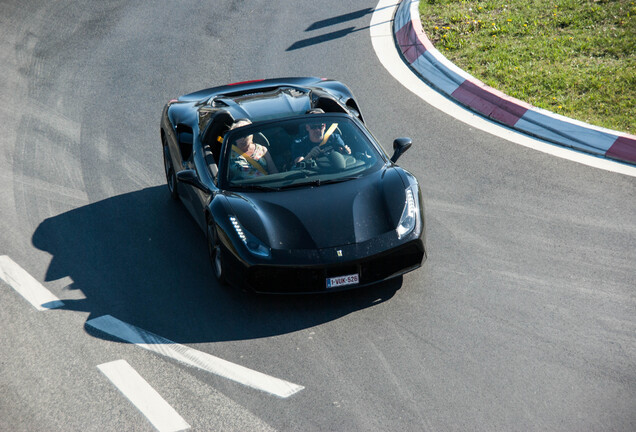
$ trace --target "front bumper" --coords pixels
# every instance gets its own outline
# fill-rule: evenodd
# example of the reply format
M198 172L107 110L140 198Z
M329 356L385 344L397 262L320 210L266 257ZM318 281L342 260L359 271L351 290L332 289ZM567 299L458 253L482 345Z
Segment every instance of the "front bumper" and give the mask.
M396 277L418 268L426 258L424 244L421 238L417 238L385 251L370 255L341 261L331 259L327 260L317 260L310 264L306 262L300 265L282 264L257 264L249 266L235 258L232 254L227 254L228 277L233 284L242 286L254 292L272 294L313 293L323 293L357 288L373 284ZM352 274L359 274L359 283L336 288L327 288L327 278L342 276Z

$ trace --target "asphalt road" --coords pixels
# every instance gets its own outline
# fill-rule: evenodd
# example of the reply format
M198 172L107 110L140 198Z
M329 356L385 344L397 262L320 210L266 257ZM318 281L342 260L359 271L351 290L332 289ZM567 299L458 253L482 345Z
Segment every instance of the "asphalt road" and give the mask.
M636 180L521 147L468 126L431 107L406 90L382 66L373 51L368 28L375 2L363 1L214 1L100 2L3 0L0 4L0 125L0 255L9 257L65 303L59 308L39 312L7 283L0 282L0 430L154 430L153 426L97 367L119 359L125 359L194 430L364 431L377 430L636 430ZM336 78L348 84L357 96L367 124L388 151L395 136L411 136L416 144L399 161L419 178L425 199L429 256L424 268L376 288L321 297L256 297L218 287L207 263L204 239L183 207L170 201L165 185L159 142L159 117L163 104L173 97L202 88L247 79L304 75ZM288 398L276 397L95 331L87 322L107 314L181 345L305 387Z

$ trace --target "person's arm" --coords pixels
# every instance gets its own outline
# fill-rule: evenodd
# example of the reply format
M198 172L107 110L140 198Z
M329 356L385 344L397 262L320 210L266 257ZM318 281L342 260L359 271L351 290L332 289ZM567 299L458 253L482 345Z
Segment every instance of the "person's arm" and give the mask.
M337 134L333 134L330 138L331 138L330 141L332 141L335 149L344 154L351 154L351 150L348 145L345 144L341 136Z
M300 142L295 141L293 142L292 142L290 150L291 150L292 159L295 163L299 162L299 161L302 156L299 151L299 146Z
M292 160L297 163L305 159L305 155L308 152L306 143L306 139L302 139L293 143L291 148L292 152Z
M264 156L267 163L267 167L268 173L272 174L277 173L279 172L268 150L266 148L265 151Z

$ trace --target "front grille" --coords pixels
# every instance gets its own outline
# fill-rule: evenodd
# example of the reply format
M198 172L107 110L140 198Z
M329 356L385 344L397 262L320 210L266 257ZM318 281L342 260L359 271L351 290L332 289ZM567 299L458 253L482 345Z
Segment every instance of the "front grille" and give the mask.
M326 291L326 278L358 273L360 277L360 286L378 282L412 269L420 265L423 257L423 251L415 243L386 253L351 263L330 265L318 267L296 267L254 266L248 270L247 279L248 284L256 291L266 293L305 293ZM349 289L356 286L348 286Z

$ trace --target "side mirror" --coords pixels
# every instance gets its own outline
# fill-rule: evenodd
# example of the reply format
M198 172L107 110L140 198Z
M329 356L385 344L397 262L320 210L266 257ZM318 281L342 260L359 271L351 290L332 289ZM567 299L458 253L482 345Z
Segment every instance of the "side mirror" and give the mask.
M195 171L190 169L188 170L183 170L177 173L176 176L178 181L191 185L201 190L206 193L210 194L211 193L210 189L201 182L197 175Z
M393 143L394 153L390 160L394 163L398 160L398 158L412 146L412 139L404 137L402 138L396 138Z

